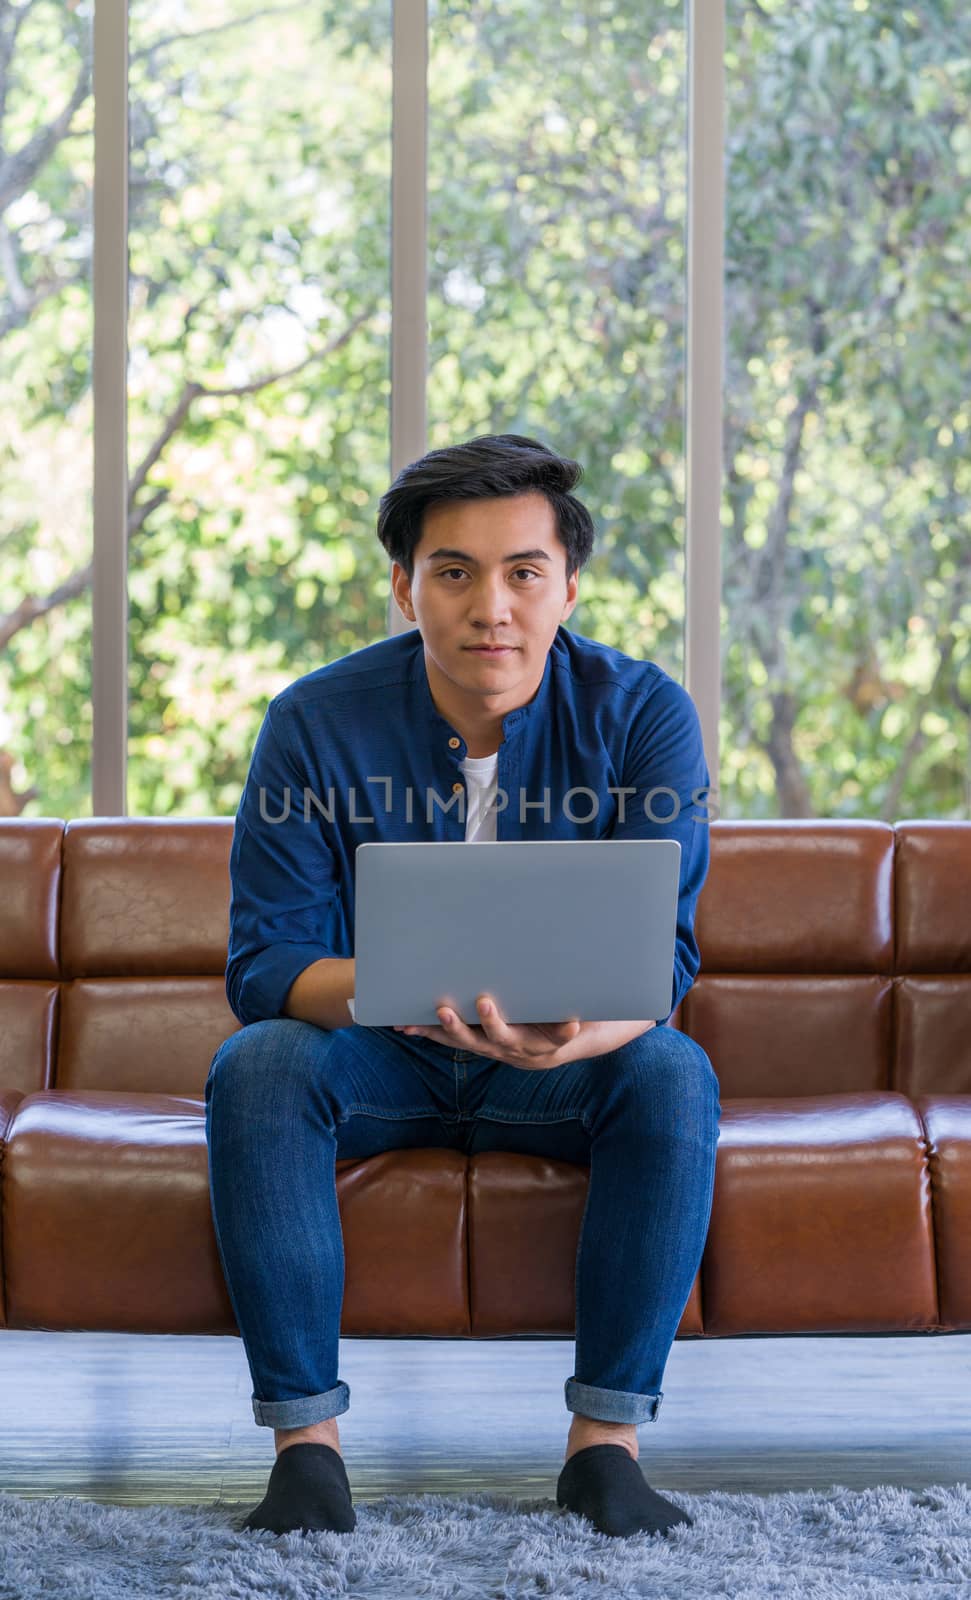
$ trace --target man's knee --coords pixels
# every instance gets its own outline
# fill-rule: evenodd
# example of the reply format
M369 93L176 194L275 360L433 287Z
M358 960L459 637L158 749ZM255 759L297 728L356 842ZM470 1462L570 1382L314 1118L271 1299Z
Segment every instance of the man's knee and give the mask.
M716 1116L720 1116L719 1082L709 1057L701 1045L687 1034L662 1023L631 1040L618 1054L623 1058L622 1072L647 1096L657 1096L661 1087L683 1111L693 1099L702 1108L706 1105Z
M308 1050L317 1054L328 1046L329 1033L299 1019L283 1017L263 1020L246 1025L223 1041L211 1061L207 1082L207 1098L213 1082L218 1075L220 1082L269 1071L278 1071L284 1064L297 1062Z

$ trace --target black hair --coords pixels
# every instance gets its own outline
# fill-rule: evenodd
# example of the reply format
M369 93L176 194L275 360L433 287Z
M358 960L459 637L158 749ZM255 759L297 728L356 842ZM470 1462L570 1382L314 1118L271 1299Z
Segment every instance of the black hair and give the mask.
M432 451L403 468L380 500L376 534L389 556L400 564L411 582L414 570L414 552L422 536L423 513L428 506L443 502L515 496L536 491L543 493L554 509L558 538L565 548L567 580L590 559L595 539L595 528L587 507L570 492L583 476L583 467L575 460L561 456L537 440L513 434L482 435L464 443Z

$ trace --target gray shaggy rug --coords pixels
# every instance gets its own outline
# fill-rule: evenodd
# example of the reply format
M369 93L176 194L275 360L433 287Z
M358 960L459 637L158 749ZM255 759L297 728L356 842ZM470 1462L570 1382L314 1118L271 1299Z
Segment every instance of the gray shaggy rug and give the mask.
M335 1595L380 1600L536 1600L551 1597L751 1600L965 1600L971 1591L971 1490L964 1484L911 1491L887 1486L852 1492L845 1488L770 1495L668 1492L696 1519L694 1527L678 1526L669 1534L611 1538L549 1499L516 1499L487 1493L465 1498L425 1494L356 1502L357 1527L352 1534L242 1532L241 1523L252 1506L230 1503L218 1508L118 1507L67 1496L34 1499L0 1492L0 1600L267 1600L319 1600Z

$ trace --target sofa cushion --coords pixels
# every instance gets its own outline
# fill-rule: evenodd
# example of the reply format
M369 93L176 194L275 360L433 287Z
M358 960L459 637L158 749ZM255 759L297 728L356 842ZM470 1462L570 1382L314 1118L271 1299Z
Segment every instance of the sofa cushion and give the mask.
M70 820L64 828L61 921L61 975L68 979L92 976L157 976L183 974L224 976L228 946L230 881L228 868L233 819L98 818Z
M57 819L17 819L0 819L0 978L55 979L58 975L58 906L61 883L63 822Z
M700 975L684 1000L685 1030L704 1048L716 1070L722 1096L806 1096L889 1088L893 980L889 977L792 974Z
M945 1328L971 1330L971 1096L919 1096L915 1106L924 1123L927 1145L928 1182L935 1223L936 1261L941 1323Z
M3 1161L6 1321L7 1327L155 1333L232 1333L237 1328L225 1284L211 1217L204 1102L194 1097L92 1090L76 1093L55 1090L27 1095L13 1107ZM342 1328L346 1334L469 1334L466 1252L466 1157L446 1150L414 1150L337 1164L337 1188L347 1258Z
M61 884L63 822L57 819L26 819L0 820L0 1058L0 1092L22 1094L49 1086L54 1081L58 984L58 913Z
M798 819L781 821L717 821L712 824L709 874L697 900L696 930L704 972L889 973L893 970L893 902L894 828L882 822Z
M967 975L921 976L902 977L895 980L895 1045L892 1086L913 1097L930 1092L946 1095L971 1094L971 976Z
M166 976L140 977L78 978L62 987L57 1088L74 1093L108 1087L126 1094L156 1093L202 1097L211 1061L221 1043L240 1026L228 1006L222 977Z
M702 1267L702 1297L705 1334L718 1336L766 1333L860 1333L928 1331L939 1327L932 1210L923 1125L916 1107L902 1094L880 1093L732 1101L723 1114L713 1211Z
M971 916L967 915L971 897L971 831L967 822L933 821L900 822L896 828L895 894L896 970L901 973L971 973Z
M0 1090L0 1177L2 1177L6 1140L16 1111L24 1097L20 1092L9 1090ZM5 1272L2 1239L2 1227L0 1227L0 1282L4 1282ZM0 1303L0 1330L6 1325L4 1305Z

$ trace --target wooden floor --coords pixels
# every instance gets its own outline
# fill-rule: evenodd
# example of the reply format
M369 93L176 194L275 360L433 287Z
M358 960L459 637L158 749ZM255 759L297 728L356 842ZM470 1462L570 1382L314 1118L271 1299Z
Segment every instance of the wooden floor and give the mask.
M772 1493L784 1490L889 1484L911 1487L967 1482L971 1476L971 1335L675 1341L668 1359L658 1420L639 1427L640 1461L649 1482L669 1490ZM3 1403L0 1488L25 1496L68 1494L106 1503L255 1504L262 1496L273 1459L273 1433L252 1420L250 1376L238 1338L0 1331L0 1393ZM569 1424L562 1386L572 1371L572 1340L470 1341L345 1339L339 1375L351 1386L351 1407L339 1421L341 1443L355 1500L369 1500L390 1493L489 1491L529 1497L553 1497Z

